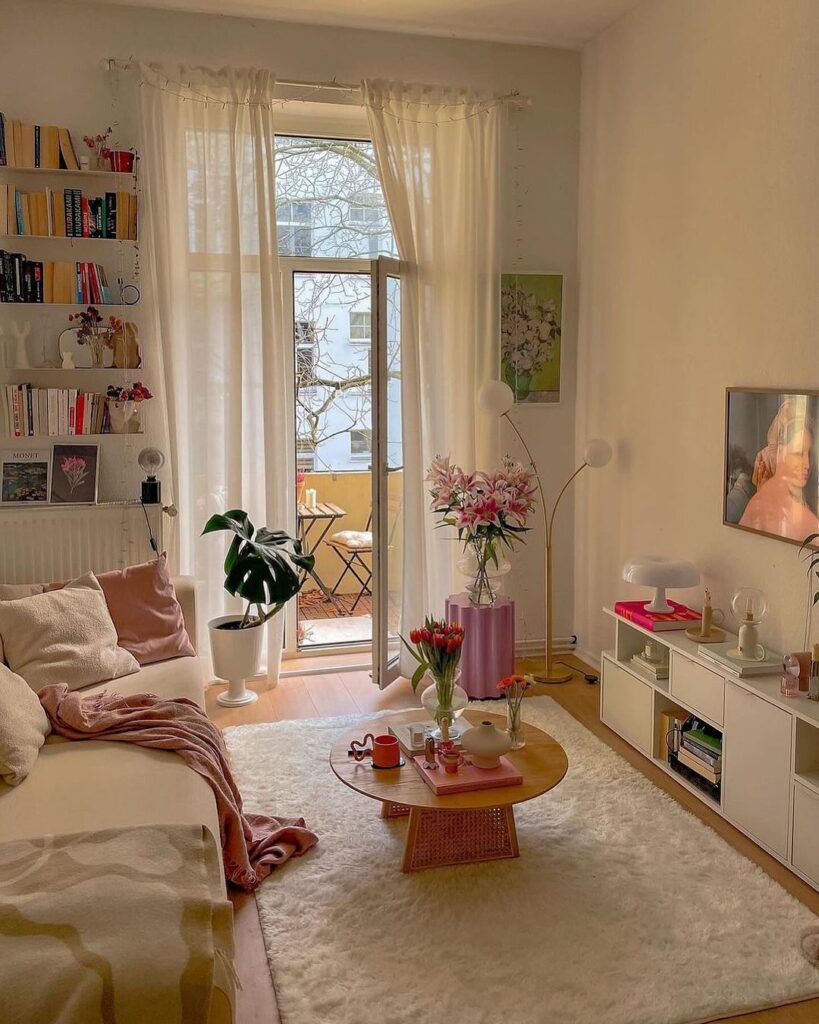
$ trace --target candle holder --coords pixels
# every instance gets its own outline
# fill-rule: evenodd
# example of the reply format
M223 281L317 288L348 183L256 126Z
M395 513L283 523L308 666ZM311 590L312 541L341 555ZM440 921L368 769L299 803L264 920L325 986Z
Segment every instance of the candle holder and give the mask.
M719 627L724 620L724 614L721 609L712 607L710 589L705 588L701 621L699 625L692 626L686 629L686 636L693 641L706 644L723 642L726 637L725 631Z

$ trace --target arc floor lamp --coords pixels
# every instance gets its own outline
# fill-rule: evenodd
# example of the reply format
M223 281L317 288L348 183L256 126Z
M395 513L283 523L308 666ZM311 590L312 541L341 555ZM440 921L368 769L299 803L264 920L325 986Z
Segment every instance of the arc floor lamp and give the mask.
M589 440L585 446L583 461L563 485L550 509L548 509L539 472L531 452L522 435L509 415L514 405L514 396L510 387L503 381L495 380L485 383L479 393L479 403L485 411L500 418L505 418L518 438L528 457L535 474L544 514L546 547L545 557L546 635L545 672L533 675L537 682L556 684L568 682L574 674L559 666L554 659L553 640L552 585L552 547L554 519L560 501L576 477L586 468L601 468L608 464L612 456L612 449L607 441L600 439Z

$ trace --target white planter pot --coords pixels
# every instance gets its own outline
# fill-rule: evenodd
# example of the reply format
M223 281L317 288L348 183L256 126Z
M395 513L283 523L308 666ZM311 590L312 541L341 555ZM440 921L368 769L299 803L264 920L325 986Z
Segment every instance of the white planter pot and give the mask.
M265 633L265 623L243 629L221 629L222 624L241 621L242 615L223 615L208 622L214 675L228 681L228 691L218 695L217 701L224 706L237 706L250 703L258 699L258 695L245 687L245 680L259 673L263 637Z

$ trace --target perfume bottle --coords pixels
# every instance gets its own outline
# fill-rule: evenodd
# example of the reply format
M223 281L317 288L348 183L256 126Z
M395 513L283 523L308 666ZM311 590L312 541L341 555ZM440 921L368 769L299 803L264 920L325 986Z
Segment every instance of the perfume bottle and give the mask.
M808 698L814 701L819 701L819 643L814 643L812 650L812 654L810 666Z

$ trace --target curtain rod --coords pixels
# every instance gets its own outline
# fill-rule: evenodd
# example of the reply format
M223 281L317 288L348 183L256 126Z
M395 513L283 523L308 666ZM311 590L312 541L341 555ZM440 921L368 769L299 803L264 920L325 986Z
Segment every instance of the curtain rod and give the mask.
M316 91L326 90L350 93L360 93L361 89L360 84L341 83L334 79L324 82L314 82L299 80L276 79L275 86ZM531 98L524 96L517 90L513 90L508 93L495 96L495 100L522 107L528 107L532 105ZM113 58L103 58L100 63L101 68L106 71L112 71L115 67L127 71L139 63L132 58L125 60Z

